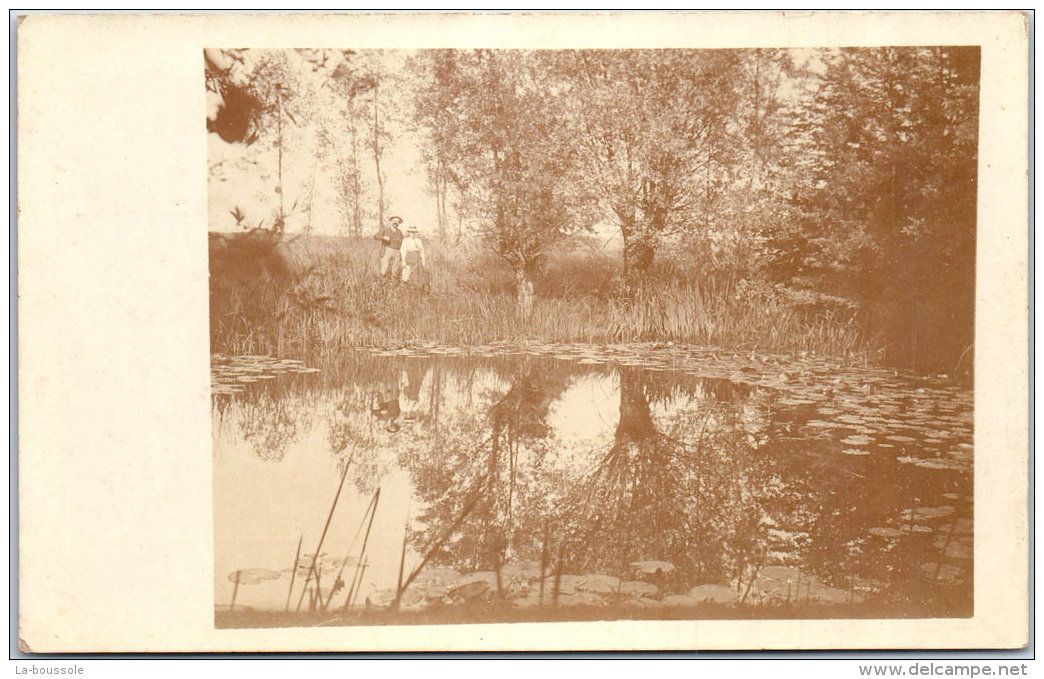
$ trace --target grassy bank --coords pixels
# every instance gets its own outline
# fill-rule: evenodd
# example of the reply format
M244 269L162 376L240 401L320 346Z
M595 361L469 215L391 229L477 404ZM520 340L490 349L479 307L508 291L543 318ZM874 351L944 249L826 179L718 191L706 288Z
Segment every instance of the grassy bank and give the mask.
M755 289L729 274L686 276L678 262L663 261L638 290L624 295L617 257L581 240L560 247L548 257L534 283L537 295L531 316L523 318L516 313L512 273L502 261L479 249L457 248L428 242L429 272L425 286L391 284L377 277L378 244L370 239L302 237L277 242L263 234L210 235L210 305L212 349L219 352L293 354L304 352L333 352L345 347L399 345L425 339L458 346L526 339L554 342L592 342L671 341L774 353L809 351L829 355L862 357L872 352L853 312L842 307L805 303L777 292Z

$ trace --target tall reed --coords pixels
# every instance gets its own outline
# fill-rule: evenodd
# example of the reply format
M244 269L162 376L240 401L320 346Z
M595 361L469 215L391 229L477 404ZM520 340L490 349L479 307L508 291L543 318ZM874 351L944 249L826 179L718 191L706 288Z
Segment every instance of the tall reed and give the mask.
M526 339L554 342L605 342L669 341L776 352L803 350L829 355L865 355L871 353L866 334L850 309L801 305L779 295L750 295L739 287L734 277L652 277L633 290L620 284L609 259L583 252L558 256L537 279L537 297L530 316L523 318L516 312L511 273L503 263L477 252L455 251L429 244L429 277L418 286L376 276L376 243L372 241L313 237L277 246L284 268L278 269L257 256L254 275L217 266L232 256L233 245L224 244L220 259L212 252L211 302L212 350L229 353L272 353L282 355L335 353L347 347L399 345L428 340L457 346Z

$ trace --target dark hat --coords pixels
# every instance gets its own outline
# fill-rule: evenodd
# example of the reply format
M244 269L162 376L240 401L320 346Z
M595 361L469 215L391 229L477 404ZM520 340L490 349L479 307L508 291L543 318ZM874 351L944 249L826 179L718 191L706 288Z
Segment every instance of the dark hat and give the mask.
M395 222L396 220L400 225L403 221L402 217L397 216L391 216L390 218L389 216L389 221Z

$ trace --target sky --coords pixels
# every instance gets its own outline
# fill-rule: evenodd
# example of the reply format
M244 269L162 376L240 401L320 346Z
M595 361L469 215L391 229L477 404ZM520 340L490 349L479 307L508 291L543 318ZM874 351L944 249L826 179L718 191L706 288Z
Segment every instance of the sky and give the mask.
M278 206L277 151L260 140L249 146L241 143L229 144L212 131L208 136L208 230L213 231L241 231L231 213L238 207L251 225L264 218L268 225ZM342 152L348 134L338 135L335 129L331 159L317 159L316 122L303 120L296 126L287 122L283 158L283 179L287 208L296 201L299 207L288 220L287 232L299 232L310 222L312 233L330 235L343 234L346 224L339 208L335 155ZM435 233L437 221L436 203L428 188L422 153L423 137L399 121L388 119L384 125L389 136L380 161L384 177L385 215L402 215L406 225L416 225L423 234ZM337 117L326 110L339 102L323 84L323 79L311 72L310 66L292 50L287 50L293 68L316 99L304 107L326 114L327 125L336 125ZM362 148L360 159L363 178L369 189L363 205L373 214L364 216L363 233L374 233L378 229L373 156ZM374 56L380 68L394 73L402 71L407 54L403 51L386 51ZM207 118L213 118L222 102L220 95L207 92ZM360 142L369 142L363 130ZM400 110L397 115L404 118L408 112ZM247 64L251 59L251 50L246 53ZM390 99L396 94L392 92L383 93ZM396 98L400 104L406 99L400 95ZM310 215L306 208L311 201Z

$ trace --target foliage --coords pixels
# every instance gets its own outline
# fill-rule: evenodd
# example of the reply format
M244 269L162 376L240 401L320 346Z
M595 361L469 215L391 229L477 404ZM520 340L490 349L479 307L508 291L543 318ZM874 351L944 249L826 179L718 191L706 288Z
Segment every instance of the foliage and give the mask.
M212 205L223 181L248 178L260 189L234 198L218 214L275 231L308 231L325 212L334 212L344 234L359 237L367 220L381 221L386 205L384 153L393 143L418 146L434 198L440 241L450 237L451 207L456 213L456 242L468 231L505 263L511 278L500 277L501 265L476 266L441 291L475 289L474 276L514 290L519 320L448 334L467 338L526 332L526 319L552 307L597 320L595 329L566 333L589 338L682 337L776 345L777 339L755 339L752 328L708 324L741 322L753 315L745 306L764 303L776 329L827 317L831 329L853 323L887 349L883 358L924 370L955 371L973 341L979 53L975 47L892 47L808 50L421 50L417 52L328 50L205 50L207 91L217 102L206 123L229 156L211 159ZM584 271L555 267L574 235L594 227L618 229L622 246L618 267L589 267L596 257L580 257ZM613 270L594 285L605 302L587 310L567 292L585 288L584 275ZM363 292L371 287L363 280L349 295L363 306L344 313L381 316ZM492 299L464 303L470 313L490 314ZM377 336L411 324L401 319L383 319Z
M797 284L849 296L861 303L880 333L895 342L889 357L930 369L952 368L958 354L972 341L973 326L978 87L978 48L888 48L877 50L842 50L823 54L826 70L804 107L795 148L806 160L801 172L792 178L791 204L795 219L768 232L775 275Z
M706 224L726 185L736 145L729 122L737 106L736 81L741 60L738 52L707 50L598 50L550 54L549 59L559 79L559 86L571 103L581 147L585 177L596 186L601 198L618 222L623 240L624 273L633 280L649 268L660 236L674 232L697 229Z
M532 304L532 275L549 248L570 232L588 225L592 218L586 208L589 202L576 173L575 153L563 111L557 109L561 102L534 56L526 52L481 50L469 52L431 52L434 95L420 101L420 117L433 127L436 153L473 200L483 234L495 251L509 263L518 278L518 299L522 313L527 316Z

